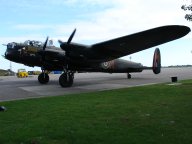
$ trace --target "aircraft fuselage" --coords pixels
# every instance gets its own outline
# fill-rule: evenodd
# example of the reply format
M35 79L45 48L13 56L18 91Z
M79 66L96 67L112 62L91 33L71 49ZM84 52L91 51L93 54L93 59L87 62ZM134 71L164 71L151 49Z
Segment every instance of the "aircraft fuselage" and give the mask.
M45 62L42 62L42 56L43 50L42 52L42 47L35 47L33 46L14 43L10 43L7 45L7 49L5 53L5 58L9 60L29 66L33 67L36 66L40 67L44 66L44 70L45 69L49 71L60 70L62 71L66 61L69 65L68 69L72 71L85 72L83 71L92 72L98 72L119 73L123 73L140 72L144 69L143 68L142 64L129 61L120 59L117 59L109 61L98 63L98 60L90 59L88 60L84 59L83 52L81 57L78 57L73 53L69 55L73 58L69 60L65 57L65 52L59 48L55 47L47 47L45 57ZM81 49L81 45L79 48L77 44L76 49L82 50ZM80 53L82 52L77 52Z

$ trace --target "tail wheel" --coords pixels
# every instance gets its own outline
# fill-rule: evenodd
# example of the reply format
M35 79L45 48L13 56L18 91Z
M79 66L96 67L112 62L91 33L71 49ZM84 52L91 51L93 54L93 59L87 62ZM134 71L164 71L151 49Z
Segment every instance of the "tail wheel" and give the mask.
M38 77L38 79L39 83L44 84L48 83L49 81L49 75L46 73L41 73Z
M131 79L131 74L127 73L127 79Z

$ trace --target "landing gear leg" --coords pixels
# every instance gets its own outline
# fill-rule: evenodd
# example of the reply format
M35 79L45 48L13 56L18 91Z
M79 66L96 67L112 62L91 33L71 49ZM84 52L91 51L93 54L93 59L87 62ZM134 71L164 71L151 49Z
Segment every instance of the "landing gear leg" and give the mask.
M38 79L39 83L43 84L47 84L49 81L49 75L43 71L40 75L39 73Z
M131 79L131 74L127 73L127 79Z
M69 71L64 71L63 75L62 73L61 76L59 78L59 83L61 86L62 87L71 87L73 85L74 73Z

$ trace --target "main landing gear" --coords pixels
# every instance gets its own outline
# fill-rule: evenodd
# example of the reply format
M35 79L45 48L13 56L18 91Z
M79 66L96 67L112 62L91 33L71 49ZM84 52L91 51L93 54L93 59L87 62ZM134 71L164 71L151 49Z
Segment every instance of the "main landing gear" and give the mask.
M65 72L62 74L61 75L59 78L59 83L61 86L62 87L71 87L73 84L74 77L74 73L69 71L67 72ZM38 79L39 83L43 84L47 84L49 81L49 75L47 73L43 72L38 76Z
M49 81L49 75L47 73L43 72L40 74L39 73L38 79L39 83L43 84L47 84Z
M73 85L74 73L72 72L65 72L62 74L61 75L59 78L59 83L61 86L62 87L71 87Z

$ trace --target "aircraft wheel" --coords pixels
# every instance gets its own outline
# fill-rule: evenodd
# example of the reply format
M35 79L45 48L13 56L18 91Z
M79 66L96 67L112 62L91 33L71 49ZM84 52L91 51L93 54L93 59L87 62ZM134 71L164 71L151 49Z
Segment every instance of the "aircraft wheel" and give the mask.
M71 87L73 83L74 75L73 73L63 73L59 78L59 83L61 86L62 87Z
M127 79L131 79L131 74L128 73L127 75Z
M49 81L49 75L46 73L41 73L40 75L39 73L38 79L39 83L43 84L47 84Z

